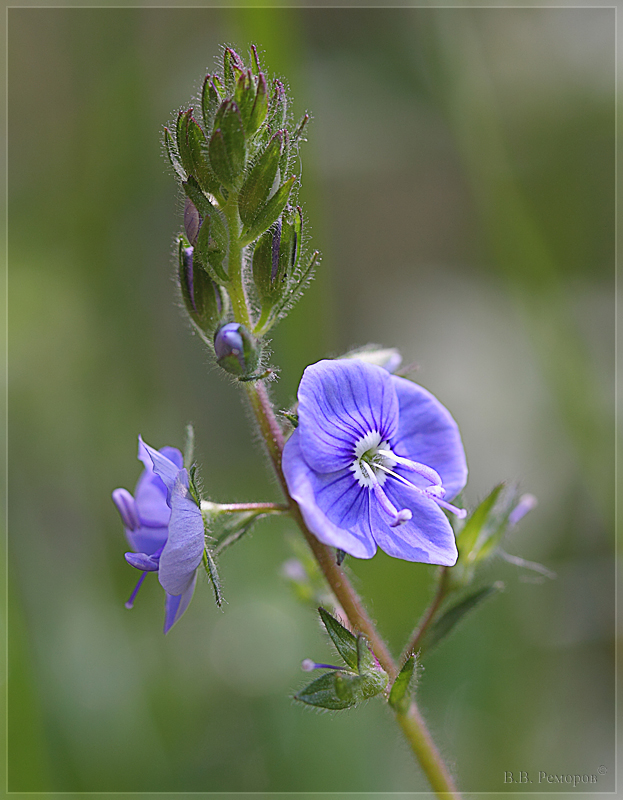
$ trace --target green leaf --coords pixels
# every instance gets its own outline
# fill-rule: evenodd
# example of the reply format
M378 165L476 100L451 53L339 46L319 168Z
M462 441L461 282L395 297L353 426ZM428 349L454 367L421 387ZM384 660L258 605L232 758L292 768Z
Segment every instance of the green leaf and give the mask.
M503 584L497 583L482 588L471 594L449 609L431 626L424 636L421 646L421 652L428 651L441 642L456 626L463 618L488 598L495 594L503 588Z
M295 695L294 699L312 706L333 710L341 710L354 706L357 701L348 696L348 692L344 690L344 686L343 677L340 680L340 689L343 695L339 695L336 688L336 676L344 674L333 671L320 676L309 684Z
M277 131L257 162L250 172L240 191L239 200L239 211L242 222L246 225L251 225L268 197L276 176L282 145L282 133Z
M292 176L288 180L284 182L270 199L260 209L255 219L247 228L243 234L242 239L242 244L248 244L264 232L276 221L283 211L288 201L289 195L297 176Z
M202 89L202 115L205 129L208 133L212 130L216 113L221 101L220 96L210 75L206 75Z
M168 157L174 170L180 179L184 181L187 177L182 165L172 137L167 127L164 127L164 141Z
M322 607L318 607L318 611L325 627L337 650L348 666L353 670L358 670L358 649L357 638Z
M223 603L223 598L220 580L215 562L207 547L204 549L203 560L203 564L207 574L212 584L216 602L219 607L221 607Z
M390 705L398 711L403 712L407 710L409 703L409 685L413 675L416 659L412 654L407 660L401 669L392 686L388 700Z
M457 537L457 544L460 555L459 557L461 561L472 562L476 557L477 553L475 547L480 535L481 531L487 520L505 484L498 484L491 492L477 507L468 518L464 526Z

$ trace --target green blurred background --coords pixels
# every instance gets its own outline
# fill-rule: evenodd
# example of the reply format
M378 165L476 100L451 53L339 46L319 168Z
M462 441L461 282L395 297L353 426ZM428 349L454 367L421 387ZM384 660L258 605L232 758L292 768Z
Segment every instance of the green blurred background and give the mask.
M303 150L303 200L323 262L313 289L275 333L273 347L283 375L274 393L281 407L290 402L306 364L370 340L397 347L420 366L417 379L449 406L462 430L471 471L465 499L472 506L500 479L517 480L540 501L506 544L508 551L545 564L559 576L550 582L497 559L483 578L504 580L507 590L465 624L427 660L418 691L434 734L464 790L500 792L527 787L503 785L505 770L529 770L539 791L558 788L536 783L537 772L599 774L599 791L614 788L613 623L614 9L523 9L10 9L9 14L10 570L9 790L27 792L415 791L428 788L381 702L337 715L309 713L289 698L304 681L300 659L332 657L312 610L298 604L279 571L292 552L289 524L267 520L220 561L228 605L219 613L204 582L183 620L164 638L162 590L148 580L132 613L123 608L137 575L124 561L124 535L109 494L117 485L132 489L141 469L135 457L138 432L153 446L182 445L185 423L194 421L204 484L211 498L225 502L280 498L234 387L214 369L174 303L172 240L180 224L181 199L160 151L161 128L213 69L224 41L242 51L257 42L269 71L287 78L297 117L308 108L314 117ZM379 554L369 562L348 561L355 582L396 653L429 598L433 571Z

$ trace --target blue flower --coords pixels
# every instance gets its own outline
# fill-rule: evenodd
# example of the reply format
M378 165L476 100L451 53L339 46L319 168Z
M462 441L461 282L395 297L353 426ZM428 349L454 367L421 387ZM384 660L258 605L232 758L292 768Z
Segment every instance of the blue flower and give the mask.
M202 560L204 549L204 526L201 511L189 490L189 477L179 450L167 446L158 451L146 445L140 436L138 456L145 468L137 484L134 497L125 489L117 489L111 494L123 521L127 539L133 551L124 555L129 564L143 572L126 606L130 609L147 572L157 572L159 581L166 593L164 630L166 634L188 607L195 588L197 569Z
M390 555L404 560L452 566L457 560L457 551L453 531L442 507L464 518L466 512L448 503L464 488L467 476L466 460L457 424L445 407L425 389L378 366L355 360L323 360L305 369L299 388L299 424L283 450L283 469L290 494L297 501L307 525L320 541L360 558L372 558L378 546Z

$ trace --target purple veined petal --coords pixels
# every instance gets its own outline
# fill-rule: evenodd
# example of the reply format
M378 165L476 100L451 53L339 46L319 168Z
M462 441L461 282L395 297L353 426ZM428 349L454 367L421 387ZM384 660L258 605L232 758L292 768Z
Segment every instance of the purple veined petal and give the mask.
M138 457L145 465L148 469L148 458L152 462L153 470L162 481L166 487L169 499L179 473L180 469L177 465L166 456L145 443L139 435L139 446Z
M167 503L167 490L161 479L150 469L145 468L141 475L135 489L135 497L138 514L141 522L144 526L158 527L167 526L170 518L170 509ZM147 457L151 466L151 458Z
M165 614L164 633L166 634L179 619L183 614L187 608L192 598L195 589L197 577L195 572L194 577L185 591L180 595L176 595L166 594L165 603Z
M179 472L171 494L171 515L168 538L160 558L159 581L168 594L177 595L183 594L193 580L197 568L202 560L205 543L203 518L200 510L188 490L188 472L184 469Z
M393 504L399 509L408 508L412 513L412 518L397 527L390 527L390 519L378 503L371 501L371 519L373 535L378 546L389 555L403 560L449 566L453 566L456 562L458 555L454 533L448 520L439 506L432 500L414 490L408 488L389 478L383 485L383 489Z
M126 553L125 556L126 561L134 568L144 571L157 571L159 566L158 559L154 559L149 554L138 552L140 553Z
M391 380L395 388L399 404L399 423L398 430L391 443L392 449L396 454L431 467L439 473L446 491L445 500L451 500L464 488L467 478L467 467L464 450L457 424L448 411L432 394L422 387L403 378L391 376ZM429 482L410 471L398 466L395 471L422 488L430 486Z
M318 472L332 472L351 465L355 444L371 431L378 431L384 441L395 434L398 424L398 403L391 375L380 367L355 360L344 359L340 360L324 360L310 366L305 370L298 389L298 407L301 448L307 463Z
M376 553L376 546L369 528L369 518L366 492L359 493L356 489L360 488L350 472L348 476L349 482L340 482L347 470L329 475L315 472L308 465L301 452L300 428L297 428L287 442L283 452L282 466L290 494L298 503L309 530L322 542L340 549L358 558L370 558ZM334 478L336 483L330 484Z
M117 488L112 493L112 499L121 517L125 528L131 531L138 529L140 526L140 521L134 497L124 488Z
M143 526L136 531L125 530L127 540L132 550L136 553L143 553L151 555L163 547L168 537L168 527L151 527Z

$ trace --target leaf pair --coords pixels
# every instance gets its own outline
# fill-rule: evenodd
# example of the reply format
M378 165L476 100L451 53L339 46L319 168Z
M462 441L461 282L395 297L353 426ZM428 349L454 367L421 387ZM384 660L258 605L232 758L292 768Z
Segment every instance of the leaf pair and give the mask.
M364 700L377 695L387 687L388 676L375 659L364 636L360 634L356 637L321 606L318 610L323 623L338 652L348 667L343 670L333 670L316 679L295 695L295 699L308 705L333 710L341 710L355 706Z

